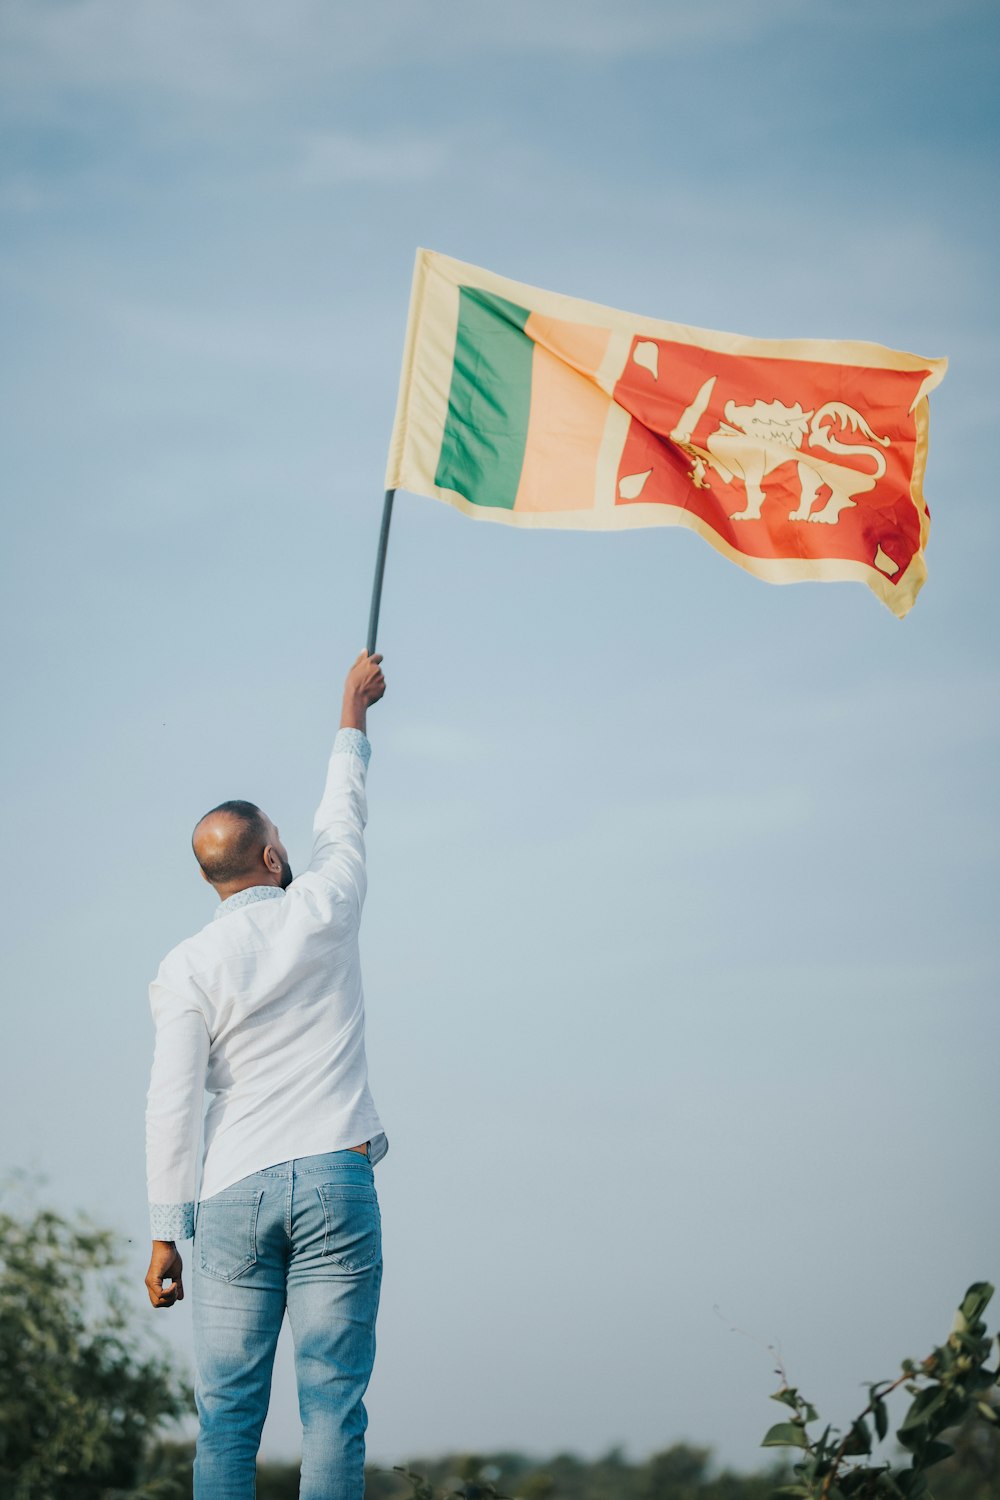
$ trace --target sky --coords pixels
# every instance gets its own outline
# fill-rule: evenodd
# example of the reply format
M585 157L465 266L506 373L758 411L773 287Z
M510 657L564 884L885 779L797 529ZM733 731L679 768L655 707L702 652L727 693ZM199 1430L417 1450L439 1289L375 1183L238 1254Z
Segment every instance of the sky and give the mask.
M0 1177L26 1173L40 1203L88 1213L126 1238L138 1293L148 1253L142 1124L152 1040L146 988L164 952L212 916L187 840L202 811L231 796L262 804L302 867L346 671L363 642L414 252L420 244L531 283L673 321L767 337L865 338L952 361L930 410L928 584L902 623L858 584L769 586L737 570L692 533L660 529L605 535L478 526L432 499L397 498L379 629L389 692L371 716L369 895L362 935L371 1086L392 1145L377 1171L386 1261L368 1453L382 1463L451 1450L648 1454L681 1439L711 1445L721 1463L757 1467L780 1359L828 1420L847 1422L863 1404L863 1386L939 1342L968 1283L1000 1274L996 1176L998 740L996 421L999 17L989 3L622 0L340 3L336 0L0 0L0 260L6 728L2 739L6 866ZM289 1351L282 1345L262 1453L293 1456L298 1432ZM191 1305L136 1316L189 1363Z

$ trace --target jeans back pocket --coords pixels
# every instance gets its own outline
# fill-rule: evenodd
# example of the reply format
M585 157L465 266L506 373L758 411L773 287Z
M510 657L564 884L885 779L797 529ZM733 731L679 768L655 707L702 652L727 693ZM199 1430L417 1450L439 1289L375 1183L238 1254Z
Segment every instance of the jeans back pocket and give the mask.
M227 1191L199 1203L196 1231L201 1270L210 1276L227 1281L233 1280L255 1266L257 1257L256 1237L257 1219L263 1190L252 1193L231 1194Z
M355 1183L334 1181L318 1185L317 1189L323 1209L325 1224L323 1256L351 1272L365 1271L375 1265L381 1257L381 1234L380 1215L375 1188L372 1183Z

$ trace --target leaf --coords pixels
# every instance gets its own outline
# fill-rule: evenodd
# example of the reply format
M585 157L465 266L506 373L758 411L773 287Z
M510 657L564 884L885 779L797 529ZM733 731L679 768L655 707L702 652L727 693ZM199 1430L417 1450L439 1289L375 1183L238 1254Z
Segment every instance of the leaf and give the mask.
M797 1409L798 1403L798 1392L796 1388L785 1386L770 1396L772 1400L786 1405L793 1409Z
M994 1293L994 1288L989 1282L978 1282L972 1284L968 1289L956 1315L956 1323L960 1317L966 1326L978 1322L981 1318L983 1312L988 1305Z
M935 1440L928 1444L921 1457L923 1467L929 1467L951 1456L955 1451L954 1447L947 1443Z
M947 1398L947 1392L938 1386L931 1386L919 1392L912 1403L897 1433L901 1441L911 1438L945 1402Z
M835 1443L831 1437L832 1429L828 1423L822 1435L814 1446L817 1454L823 1456L834 1449Z
M900 1489L895 1476L891 1470L884 1470L879 1475L876 1486L876 1493L880 1496L885 1496L892 1500L899 1500L903 1493Z
M887 1435L889 1422L887 1409L884 1401L877 1398L873 1402L873 1417L877 1434L879 1441L883 1441Z
M805 1449L808 1445L808 1438L801 1425L789 1422L782 1422L774 1425L770 1428L761 1442L761 1446L791 1446Z
M853 1456L871 1454L871 1440L870 1431L865 1420L859 1417L853 1423L849 1433L843 1444L843 1454Z
M995 1407L986 1402L977 1402L976 1405L978 1412L983 1419L994 1424L1000 1424L1000 1414Z

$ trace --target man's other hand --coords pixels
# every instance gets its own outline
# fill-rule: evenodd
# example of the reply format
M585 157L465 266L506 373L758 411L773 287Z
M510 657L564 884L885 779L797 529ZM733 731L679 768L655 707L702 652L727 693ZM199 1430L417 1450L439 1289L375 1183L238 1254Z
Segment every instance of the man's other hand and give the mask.
M362 651L350 669L345 684L341 727L366 731L366 710L384 695L386 684L381 668L382 654L376 654L370 657L366 651Z
M156 1308L166 1308L183 1299L182 1260L173 1242L153 1241L150 1264L145 1278L145 1282L152 1306ZM163 1285L166 1279L172 1283L168 1288Z

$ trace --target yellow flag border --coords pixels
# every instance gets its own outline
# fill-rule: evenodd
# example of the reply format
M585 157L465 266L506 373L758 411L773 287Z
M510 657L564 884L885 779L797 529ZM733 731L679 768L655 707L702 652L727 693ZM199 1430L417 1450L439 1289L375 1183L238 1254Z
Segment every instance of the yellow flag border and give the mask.
M923 554L929 530L929 515L923 492L929 421L928 395L945 377L947 358L925 358L865 340L762 339L660 320L532 286L430 250L417 249L395 417L389 448L385 487L435 497L472 518L525 528L618 531L653 525L682 526L699 534L711 547L750 574L766 582L855 581L866 583L898 619L909 612L928 574ZM731 355L789 359L860 367L927 372L913 403L916 439L910 495L920 517L920 546L901 578L893 583L873 565L847 559L757 558L734 548L698 516L680 507L638 502L612 508L535 512L474 505L457 492L434 484L447 419L460 286L473 286L550 317L592 323L622 335L644 334ZM610 398L620 373L609 368L600 371L597 382Z

